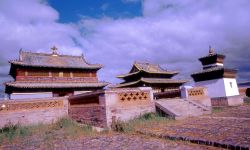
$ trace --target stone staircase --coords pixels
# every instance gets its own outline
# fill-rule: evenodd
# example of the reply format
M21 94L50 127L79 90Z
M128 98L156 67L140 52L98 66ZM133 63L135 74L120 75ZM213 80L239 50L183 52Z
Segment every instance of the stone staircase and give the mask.
M180 99L160 99L155 101L156 108L161 110L161 111L177 120L192 116L200 116L206 114L211 114L211 109L200 104L190 100Z

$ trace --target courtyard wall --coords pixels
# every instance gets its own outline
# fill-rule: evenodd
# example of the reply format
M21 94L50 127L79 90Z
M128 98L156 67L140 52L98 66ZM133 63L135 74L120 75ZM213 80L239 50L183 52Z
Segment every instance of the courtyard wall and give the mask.
M54 98L48 98L36 99L14 100L6 100L0 101L0 128L4 127L7 124L12 123L10 124L29 125L41 123L53 123L57 121L59 119L68 115L68 101L66 97L58 97Z

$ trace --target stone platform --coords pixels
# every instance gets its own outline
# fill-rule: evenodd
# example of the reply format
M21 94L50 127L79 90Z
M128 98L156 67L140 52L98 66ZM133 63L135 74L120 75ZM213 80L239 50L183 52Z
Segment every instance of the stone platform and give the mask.
M210 114L211 112L212 111L208 108L202 105L190 100L180 99L162 99L155 101L156 108L161 111L175 119L181 119L192 116L200 116L206 114Z

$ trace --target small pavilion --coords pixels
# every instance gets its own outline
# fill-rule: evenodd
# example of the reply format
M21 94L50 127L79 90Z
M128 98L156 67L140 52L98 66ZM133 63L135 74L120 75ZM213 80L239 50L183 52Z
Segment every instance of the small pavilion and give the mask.
M125 81L115 86L119 88L136 87L141 87L145 86L152 87L154 93L158 93L165 92L173 90L179 90L180 86L187 82L187 80L181 80L173 79L171 78L178 74L178 73L179 72L175 71L166 70L162 68L157 64L154 64L146 62L135 62L130 70L127 74L118 75L117 78L123 79Z

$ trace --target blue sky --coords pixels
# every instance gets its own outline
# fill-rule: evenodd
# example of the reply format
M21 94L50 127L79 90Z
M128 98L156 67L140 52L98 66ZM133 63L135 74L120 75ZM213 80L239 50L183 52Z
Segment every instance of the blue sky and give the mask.
M48 0L49 4L59 12L60 16L59 21L62 22L75 22L79 21L82 17L86 17L101 18L105 16L111 17L114 18L129 18L139 16L143 15L142 14L142 8L141 1L135 1L115 0L75 0L71 1L67 0Z

